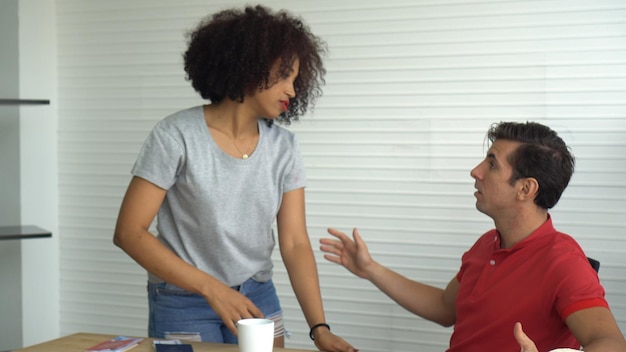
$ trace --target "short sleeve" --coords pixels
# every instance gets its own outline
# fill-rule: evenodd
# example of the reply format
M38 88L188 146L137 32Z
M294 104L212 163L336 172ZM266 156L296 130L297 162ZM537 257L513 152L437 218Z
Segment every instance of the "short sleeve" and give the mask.
M604 298L605 292L599 281L597 274L590 265L586 258L579 256L575 256L563 255L559 265L555 266L553 274L557 278L556 295L556 309L564 321L571 314L579 310L598 306L608 308L608 304Z
M134 176L140 177L164 189L169 189L175 182L180 170L184 167L185 159L184 144L181 135L175 130L169 130L167 124L162 121L150 132L140 151L137 159L131 172Z
M285 177L284 184L283 188L285 193L296 189L306 187L306 175L303 161L300 150L299 143L294 134L293 136L293 148L291 168L287 173Z

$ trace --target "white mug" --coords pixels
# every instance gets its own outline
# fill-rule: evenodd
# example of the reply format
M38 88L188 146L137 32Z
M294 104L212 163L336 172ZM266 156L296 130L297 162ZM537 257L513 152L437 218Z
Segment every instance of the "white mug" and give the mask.
M237 322L238 338L238 343L240 352L273 352L274 332L274 320L254 318L251 319L242 319Z

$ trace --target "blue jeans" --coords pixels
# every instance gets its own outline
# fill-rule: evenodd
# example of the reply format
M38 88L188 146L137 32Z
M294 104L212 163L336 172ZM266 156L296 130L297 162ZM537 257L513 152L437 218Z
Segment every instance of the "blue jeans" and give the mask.
M149 318L148 329L149 338L164 338L169 334L178 334L182 333L194 335L199 335L202 341L237 344L237 337L226 327L221 319L202 296L188 292L168 283L148 283ZM275 337L284 335L282 312L277 294L272 281L260 282L249 279L240 285L232 288L247 297L261 310L265 317L275 321Z

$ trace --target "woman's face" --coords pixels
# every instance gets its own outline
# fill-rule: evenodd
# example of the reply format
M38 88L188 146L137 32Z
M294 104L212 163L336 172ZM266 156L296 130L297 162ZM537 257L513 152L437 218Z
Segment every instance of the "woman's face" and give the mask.
M259 117L274 119L284 112L288 109L290 99L295 97L294 83L299 73L299 60L295 58L290 70L285 74L281 76L279 68L282 61L277 60L270 70L270 87L258 90L253 95L245 97L244 101L249 104L255 110Z

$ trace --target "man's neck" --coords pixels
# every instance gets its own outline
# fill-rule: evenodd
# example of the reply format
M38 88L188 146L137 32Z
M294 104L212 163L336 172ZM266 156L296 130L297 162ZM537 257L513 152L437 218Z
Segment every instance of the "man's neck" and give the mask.
M507 249L512 247L529 236L548 220L548 210L537 207L533 207L532 209L521 209L512 216L505 219L494 219L496 228L500 234L501 238L501 248Z

